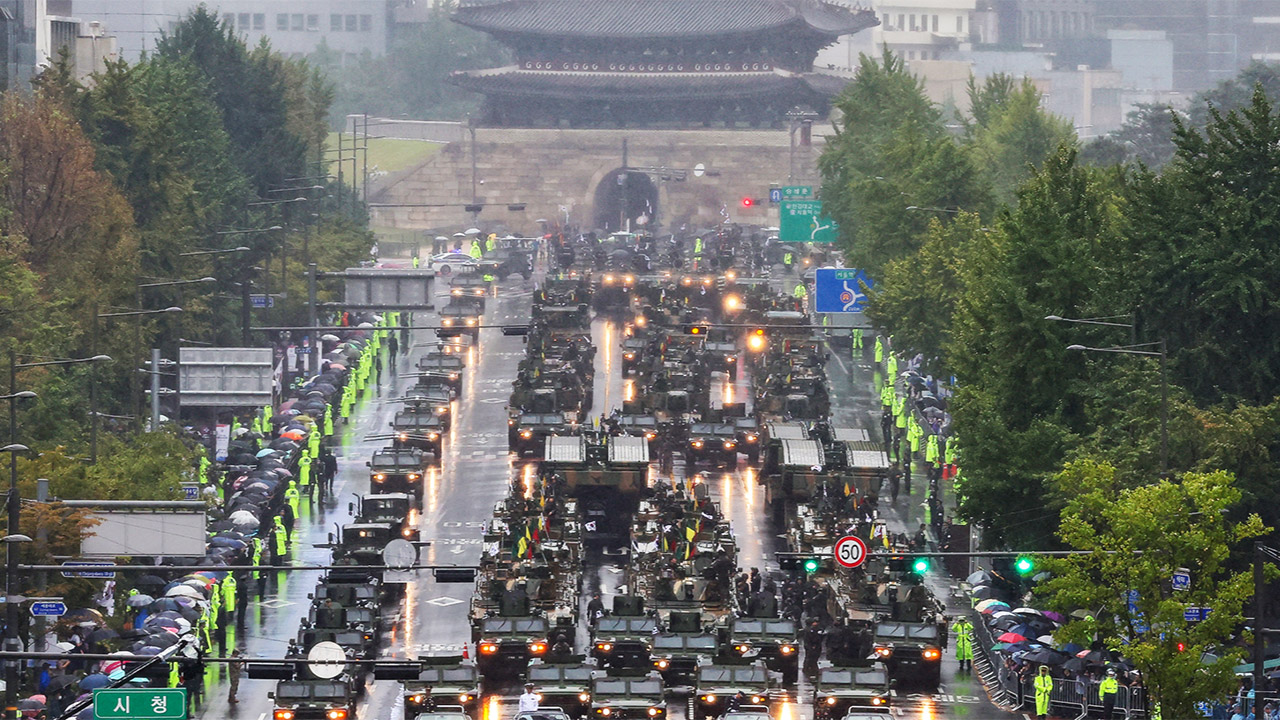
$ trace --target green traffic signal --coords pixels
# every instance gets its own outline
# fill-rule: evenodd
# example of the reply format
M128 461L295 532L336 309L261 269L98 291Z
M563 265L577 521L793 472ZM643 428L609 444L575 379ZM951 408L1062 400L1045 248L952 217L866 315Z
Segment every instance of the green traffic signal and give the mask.
M1035 570L1034 561L1029 557L1025 556L1021 556L1016 559L1014 566L1016 571L1021 575L1026 576Z
M808 573L812 573L817 572L820 566L819 560L815 558L806 558L803 563L803 569Z
M929 560L926 558L916 558L912 563L912 572L919 575L924 575L929 569Z

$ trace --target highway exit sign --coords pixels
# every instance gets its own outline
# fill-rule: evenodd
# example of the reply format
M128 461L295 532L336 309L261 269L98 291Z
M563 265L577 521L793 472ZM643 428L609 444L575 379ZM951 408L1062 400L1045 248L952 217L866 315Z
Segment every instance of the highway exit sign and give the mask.
M93 690L93 708L95 720L187 720L187 690L182 688L160 689L126 689L104 688Z

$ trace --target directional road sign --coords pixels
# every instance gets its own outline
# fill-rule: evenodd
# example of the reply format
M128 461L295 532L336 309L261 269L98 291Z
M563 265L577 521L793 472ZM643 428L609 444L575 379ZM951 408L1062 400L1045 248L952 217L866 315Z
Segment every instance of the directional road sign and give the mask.
M1171 589L1177 591L1188 591L1191 587L1191 578L1189 570L1185 568L1179 568L1171 575Z
M111 562L98 562L68 561L61 564L65 569L60 572L65 577L99 578L103 579L116 577L114 570L94 570L93 568L97 566L112 566Z
M769 201L772 203L777 203L781 202L782 198L782 188L770 188L769 193Z
M781 197L786 200L812 198L813 194L812 186L784 186L779 189Z
M37 617L59 617L65 615L67 611L67 607L65 603L58 601L38 601L30 603L29 610L31 615Z
M848 313L861 312L865 309L867 301L866 290L873 287L873 283L862 270L854 268L820 268L815 271L814 310L821 313Z
M162 689L128 689L102 688L93 691L93 712L96 720L185 720L187 716L187 690L182 688Z
M864 562L867 556L867 548L863 540L855 536L844 536L834 545L834 557L837 563L846 568L857 568Z
M835 222L822 214L822 202L817 200L797 201L784 201L780 205L779 241L786 242L830 243L836 241L838 228Z
M270 295L264 294L250 294L250 303L251 307L260 309L273 308L275 303L275 298Z

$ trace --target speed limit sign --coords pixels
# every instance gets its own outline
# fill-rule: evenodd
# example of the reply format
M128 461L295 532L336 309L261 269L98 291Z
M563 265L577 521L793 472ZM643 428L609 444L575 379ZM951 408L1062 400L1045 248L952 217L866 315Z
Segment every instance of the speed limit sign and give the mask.
M837 563L846 568L857 568L865 561L867 554L867 548L863 540L855 536L844 536L834 545L834 557Z

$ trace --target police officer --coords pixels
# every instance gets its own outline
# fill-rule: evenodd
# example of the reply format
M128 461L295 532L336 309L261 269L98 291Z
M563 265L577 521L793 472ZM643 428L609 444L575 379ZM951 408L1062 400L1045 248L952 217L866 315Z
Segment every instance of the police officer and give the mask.
M1106 676L1099 685L1099 698L1103 705L1103 720L1109 720L1112 718L1118 692L1119 685L1116 675L1116 670L1113 668L1107 670Z
M1054 684L1047 665L1041 665L1039 671L1034 680L1036 711L1037 717L1043 719L1048 717L1050 702L1050 697Z
M971 669L973 656L972 647L972 635L973 625L961 615L951 627L956 639L955 654L960 670Z
M273 535L274 541L273 551L271 561L271 565L281 565L287 552L287 532L284 525L283 520L280 515L276 515L273 519L274 523L274 531Z

